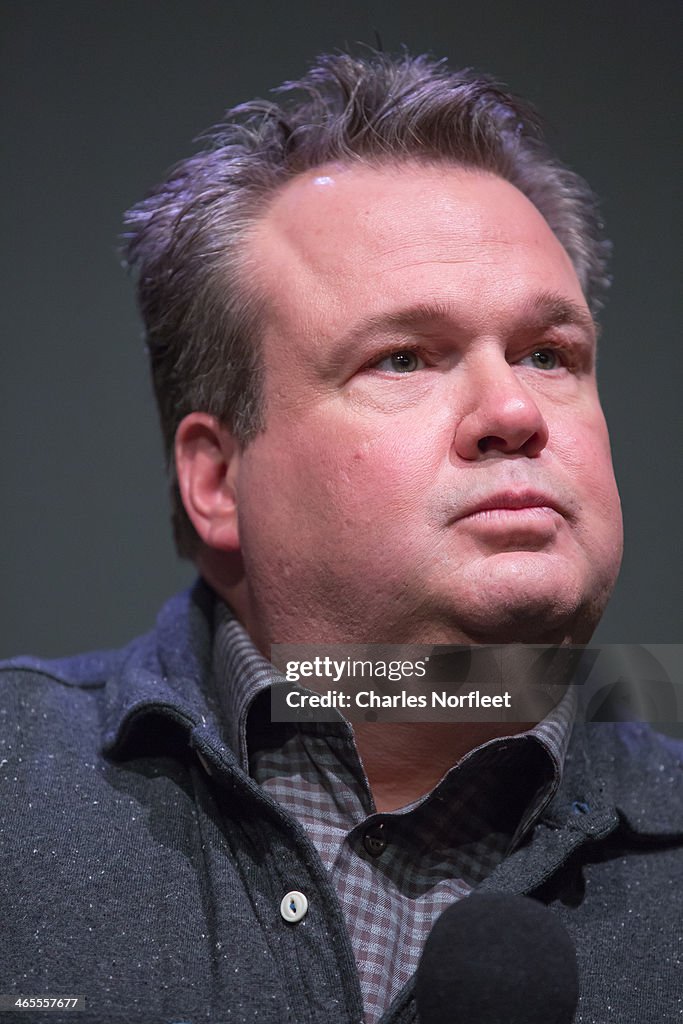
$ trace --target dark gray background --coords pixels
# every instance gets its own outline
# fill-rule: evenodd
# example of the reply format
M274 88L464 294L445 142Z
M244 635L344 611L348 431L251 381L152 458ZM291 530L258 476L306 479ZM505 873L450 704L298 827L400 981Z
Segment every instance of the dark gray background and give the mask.
M601 642L664 643L680 640L680 434L679 225L674 197L680 170L676 140L681 42L676 2L659 0L646 8L636 3L458 2L398 0L328 5L301 0L292 3L122 0L6 2L2 3L3 311L0 474L2 488L0 656L15 653L63 654L94 647L118 645L151 625L161 600L193 577L191 567L177 562L170 539L160 444L131 286L118 264L115 247L123 210L142 196L170 164L192 151L191 139L218 119L226 107L299 75L316 52L380 37L386 50L407 46L492 72L542 109L554 148L598 191L616 251L612 297L603 318L600 378L625 512L627 550L621 580L598 634Z

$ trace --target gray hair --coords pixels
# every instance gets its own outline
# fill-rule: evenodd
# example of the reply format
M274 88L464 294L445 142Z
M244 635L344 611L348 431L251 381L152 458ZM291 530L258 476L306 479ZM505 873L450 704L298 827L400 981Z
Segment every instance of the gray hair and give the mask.
M300 81L286 83L278 91L281 102L257 100L236 107L205 137L207 148L177 165L162 183L127 213L124 254L127 264L138 272L138 294L167 458L176 546L181 556L193 558L200 543L180 498L173 455L174 437L181 419L191 411L202 410L223 421L243 447L263 428L262 372L259 341L259 313L264 301L249 284L245 255L247 234L278 188L291 177L331 161L378 164L406 160L438 161L493 172L518 188L538 209L568 253L590 308L597 313L609 281L606 268L610 245L604 240L595 198L583 179L554 159L542 139L538 119L530 107L504 90L494 79L469 70L451 71L444 62L425 56L396 58L373 52L369 56L323 55Z

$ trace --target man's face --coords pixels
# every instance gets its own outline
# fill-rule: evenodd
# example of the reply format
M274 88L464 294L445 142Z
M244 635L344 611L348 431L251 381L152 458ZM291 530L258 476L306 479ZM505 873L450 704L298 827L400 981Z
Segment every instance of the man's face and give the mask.
M258 285L266 296L264 343L266 428L240 455L236 484L240 539L248 596L247 625L265 649L270 642L324 642L585 641L590 636L614 584L621 555L621 519L607 432L596 389L594 336L585 300L568 256L535 207L508 182L480 172L412 164L379 168L327 166L292 180L257 223L250 250Z

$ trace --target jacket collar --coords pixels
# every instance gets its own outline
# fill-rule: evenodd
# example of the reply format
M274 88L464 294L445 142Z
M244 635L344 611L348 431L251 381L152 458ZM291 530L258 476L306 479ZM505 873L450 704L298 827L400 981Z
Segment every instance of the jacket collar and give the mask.
M128 646L106 684L105 753L113 757L125 757L147 733L138 727L149 717L182 727L194 745L200 738L233 760L225 735L212 669L213 626L216 596L201 578L188 590L174 597L163 606L153 631ZM575 724L560 788L543 819L556 826L571 825L596 836L608 832L607 823L618 817L627 830L642 837L683 837L683 744L653 731L649 726L638 723L601 723Z
M212 626L215 594L200 578L190 589L175 596L162 607L153 630L127 647L107 681L105 689L104 753L115 758L128 757L144 738L146 730L139 728L149 719L154 718L157 735L162 722L181 727L189 735L199 730L221 746L220 714L214 694L211 668Z
M618 819L625 830L640 837L683 838L683 744L656 732L650 726L640 723L597 723L575 724L565 765L565 771L558 795L544 816L545 820L557 826L570 824L591 836L597 836L611 830L607 828L608 821Z

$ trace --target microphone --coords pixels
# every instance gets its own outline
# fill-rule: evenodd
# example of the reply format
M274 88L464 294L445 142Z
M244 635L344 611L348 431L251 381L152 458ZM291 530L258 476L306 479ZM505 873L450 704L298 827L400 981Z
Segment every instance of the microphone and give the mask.
M573 1021L579 995L578 972L574 944L565 928L544 905L525 897L494 893L475 893L447 908L436 921L426 941L416 975L416 1000L420 1024L569 1024Z

